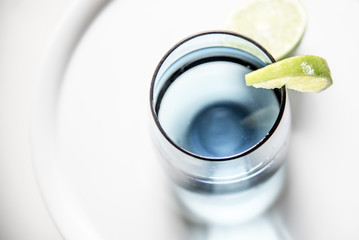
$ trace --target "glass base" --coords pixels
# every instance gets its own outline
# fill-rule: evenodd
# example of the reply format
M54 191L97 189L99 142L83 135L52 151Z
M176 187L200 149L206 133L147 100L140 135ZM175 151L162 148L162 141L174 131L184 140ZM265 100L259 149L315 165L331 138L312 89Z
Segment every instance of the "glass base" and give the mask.
M186 218L192 222L209 224L224 225L239 224L250 220L265 212L275 201L278 197L284 185L285 173L285 166L281 166L274 175L262 183L245 190L236 193L216 194L208 194L191 191L177 185L174 185L174 192L183 213Z

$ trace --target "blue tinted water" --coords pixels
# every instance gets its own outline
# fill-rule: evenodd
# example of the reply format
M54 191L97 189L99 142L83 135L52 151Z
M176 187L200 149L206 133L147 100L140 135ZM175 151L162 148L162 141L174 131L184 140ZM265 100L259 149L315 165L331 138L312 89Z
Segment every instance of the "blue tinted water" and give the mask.
M186 148L190 151L199 155L214 157L219 157L231 155L234 155L251 147L260 137L256 128L249 127L242 123L249 114L249 110L245 107L239 104L230 102L224 102L222 103L217 103L209 106L200 111L193 119L187 131Z
M162 81L167 81L158 105L159 120L166 134L179 146L195 154L208 157L225 157L240 153L252 147L268 134L278 116L279 106L274 90L256 89L245 85L244 75L264 65L248 53L228 48L208 48L188 55L179 60L169 68L168 74L164 74Z

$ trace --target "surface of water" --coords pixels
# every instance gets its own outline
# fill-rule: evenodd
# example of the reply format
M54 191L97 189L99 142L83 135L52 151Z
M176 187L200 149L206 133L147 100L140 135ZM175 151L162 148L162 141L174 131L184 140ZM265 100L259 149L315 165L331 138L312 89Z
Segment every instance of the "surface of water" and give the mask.
M277 117L279 110L278 98L273 90L257 89L245 85L244 75L264 65L257 60L248 62L243 59L253 59L252 55L239 50L221 47L202 49L190 54L175 62L164 75L161 80L167 82L157 108L160 123L168 136L179 146L197 155L208 157L225 157L237 154L249 149L265 137L272 127ZM204 57L214 52L219 52L215 57ZM171 68L180 70L171 71Z

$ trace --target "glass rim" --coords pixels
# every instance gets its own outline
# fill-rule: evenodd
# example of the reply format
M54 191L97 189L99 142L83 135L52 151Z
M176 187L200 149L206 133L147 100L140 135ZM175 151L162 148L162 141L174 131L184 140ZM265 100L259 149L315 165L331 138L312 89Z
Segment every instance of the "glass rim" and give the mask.
M286 87L284 86L280 88L281 93L280 100L280 108L276 120L271 128L265 136L253 146L243 151L236 154L222 157L210 157L196 154L185 149L176 144L167 134L165 130L163 129L156 113L154 101L154 89L155 81L160 69L165 61L178 47L187 42L193 39L201 36L213 34L217 34L230 35L236 37L241 38L251 43L257 47L270 59L272 63L277 62L274 58L265 48L255 41L243 35L234 32L228 31L219 30L217 31L207 31L194 34L178 42L163 56L158 64L152 77L150 88L150 102L151 114L160 132L170 144L185 154L189 155L197 159L208 161L225 161L234 160L245 156L253 152L262 146L274 133L278 127L283 117L286 104Z

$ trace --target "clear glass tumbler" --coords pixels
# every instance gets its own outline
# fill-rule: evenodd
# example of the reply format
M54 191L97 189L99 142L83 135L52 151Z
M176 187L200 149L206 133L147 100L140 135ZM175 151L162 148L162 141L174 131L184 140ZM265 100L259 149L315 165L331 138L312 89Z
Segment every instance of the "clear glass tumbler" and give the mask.
M250 219L265 211L278 197L284 181L284 167L290 132L290 110L285 87L273 90L253 88L245 85L244 75L275 61L271 55L260 45L244 36L229 32L217 31L200 33L187 38L176 45L163 57L154 73L150 91L150 103L154 136L164 167L173 181L174 190L185 215L192 220L209 223L224 224L239 223Z

